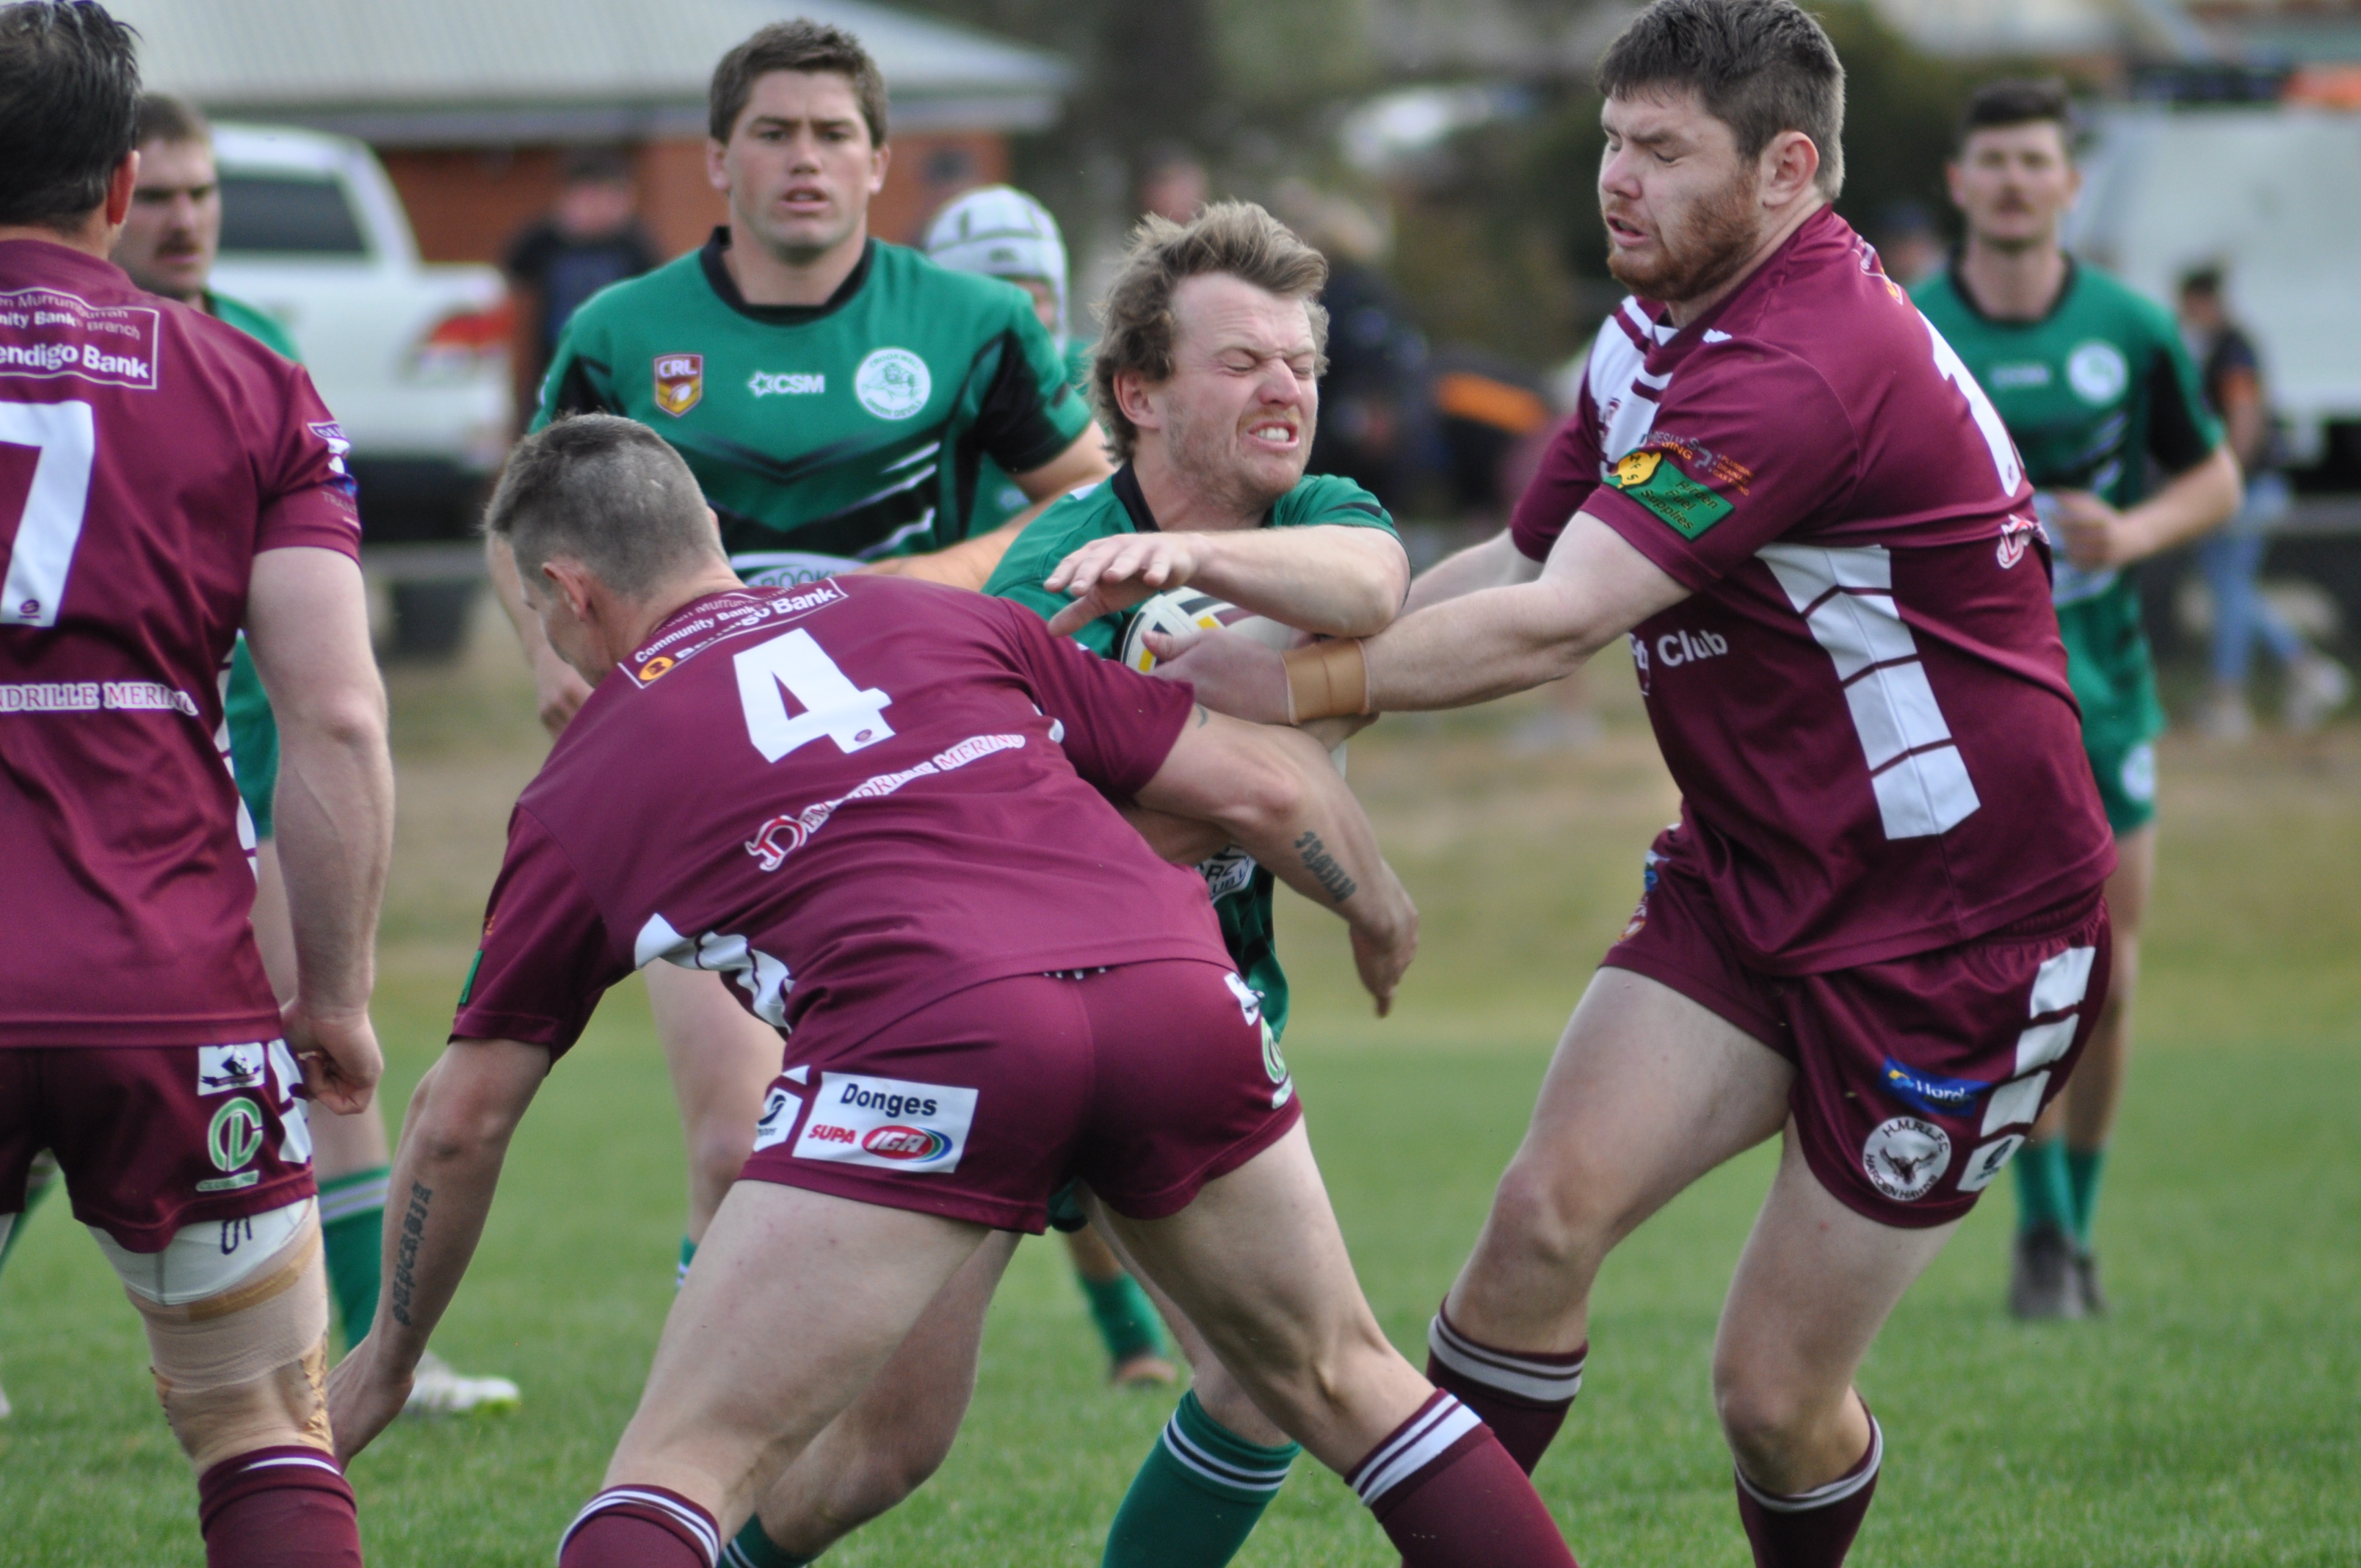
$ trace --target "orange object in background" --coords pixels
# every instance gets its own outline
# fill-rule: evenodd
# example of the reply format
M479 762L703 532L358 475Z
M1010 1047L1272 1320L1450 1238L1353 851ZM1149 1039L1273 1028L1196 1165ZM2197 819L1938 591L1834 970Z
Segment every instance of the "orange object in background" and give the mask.
M1436 378L1433 395L1437 411L1444 417L1469 420L1521 437L1536 433L1552 423L1552 410L1534 391L1473 372L1454 370Z
M2282 95L2284 102L2335 110L2361 111L2361 65L2312 65L2300 68L2290 77Z

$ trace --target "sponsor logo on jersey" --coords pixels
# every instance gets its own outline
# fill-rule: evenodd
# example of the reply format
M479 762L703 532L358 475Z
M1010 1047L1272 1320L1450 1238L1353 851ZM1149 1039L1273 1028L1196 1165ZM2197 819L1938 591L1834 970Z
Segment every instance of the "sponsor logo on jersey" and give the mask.
M1003 734L972 737L910 768L872 777L844 795L807 806L797 814L771 817L743 846L748 853L757 859L763 872L774 872L825 826L838 809L850 802L889 795L915 779L956 770L984 756L1025 746L1023 735Z
M1676 630L1657 638L1655 651L1655 659L1669 668L1726 654L1730 652L1727 639L1715 632L1704 630L1693 634L1686 630Z
M853 393L865 410L883 420L896 421L909 418L923 411L931 394L931 376L926 363L916 354L895 346L875 349L862 360L854 374Z
M2126 359L2116 345L2102 340L2090 340L2075 346L2067 358L2067 376L2070 386L2080 399L2095 406L2106 406L2120 398L2128 385L2129 374Z
M1991 367L1984 381L1992 390L2006 390L2047 387L2053 378L2048 363L2038 361L2026 361L1996 364Z
M818 395L826 392L826 376L818 373L769 372L754 370L748 383L749 391L757 399L776 396Z
M824 1073L793 1154L798 1158L903 1170L919 1175L956 1169L972 1127L979 1091L972 1089L831 1072Z
M226 1172L237 1172L253 1161L263 1145L266 1124L262 1112L253 1100L241 1096L224 1104L215 1112L208 1126L207 1154L217 1169ZM260 1173L247 1170L238 1179L198 1182L198 1190L219 1190L254 1184Z
M352 449L352 444L336 422L308 422L306 429L328 448L330 455L329 470L341 477L348 473L343 457Z
M656 680L675 667L676 661L667 655L660 654L642 663L636 673L636 678L643 685Z
M263 1087L266 1056L262 1042L198 1047L197 1094L204 1096Z
M1863 1146L1862 1166L1871 1182L1882 1194L1899 1201L1916 1201L1932 1190L1951 1162L1950 1138L1939 1126L1916 1117L1905 1116L1886 1120L1871 1132Z
M1606 476L1607 483L1627 495L1688 540L1696 540L1730 514L1735 508L1709 488L1693 479L1660 451L1643 449L1626 454Z
M770 629L846 599L845 592L832 583L819 582L796 593L773 595L735 594L725 596L713 609L677 625L633 652L622 666L639 685L645 685L727 638ZM662 663L647 675L641 673L657 664Z
M1234 845L1199 863L1197 868L1206 883L1209 898L1215 901L1245 890L1250 886L1257 863L1249 853Z
M153 307L98 306L60 290L38 287L0 294L0 375L43 378L71 377L96 383L149 390L158 385L155 347L160 313Z
M700 354L676 353L655 356L653 367L654 401L663 411L676 418L686 414L702 400L703 357Z
M2043 533L2038 521L2012 515L2003 521L1996 555L1999 566L2004 570L2012 568L2019 563L2031 547L2036 538Z
M1957 1182L1958 1189L1962 1192L1979 1192L1992 1182L2026 1141L2026 1135L2012 1134L1979 1146L1971 1156Z
M1904 1104L1927 1115L1966 1115L1993 1085L1985 1081L1946 1077L1913 1069L1889 1056L1883 1064L1883 1085L1887 1092Z
M758 1121L752 1149L759 1152L785 1142L791 1133L802 1100L775 1084L768 1091L761 1117Z

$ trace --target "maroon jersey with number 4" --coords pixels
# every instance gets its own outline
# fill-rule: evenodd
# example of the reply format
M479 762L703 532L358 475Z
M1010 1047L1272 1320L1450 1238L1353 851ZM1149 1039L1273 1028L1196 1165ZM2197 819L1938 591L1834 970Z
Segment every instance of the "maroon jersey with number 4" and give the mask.
M1842 219L1819 211L1723 302L1678 331L1639 300L1627 301L1595 341L1576 414L1557 435L1511 523L1517 548L1541 560L1577 511L1601 521L1693 595L1633 629L1630 641L1653 725L1684 801L1685 842L1747 961L1772 973L1807 974L1902 956L1975 938L2098 884L2114 867L2114 847L2083 751L2048 583L2048 558L2016 454L2004 426L1960 362Z
M272 1038L280 1017L252 940L250 839L225 762L221 690L258 551L318 547L357 556L358 526L340 432L302 372L231 325L139 291L113 265L58 243L0 241L0 1047L210 1044Z
M1037 615L1000 599L898 578L852 576L795 587L722 591L682 608L588 697L517 804L478 957L452 1034L570 1047L606 987L654 959L726 972L750 1012L784 1030L817 1014L838 1036L876 1030L949 993L1008 976L1180 958L1230 967L1201 877L1161 861L1106 800L1133 795L1160 767L1194 707L1190 688L1147 679L1046 633Z

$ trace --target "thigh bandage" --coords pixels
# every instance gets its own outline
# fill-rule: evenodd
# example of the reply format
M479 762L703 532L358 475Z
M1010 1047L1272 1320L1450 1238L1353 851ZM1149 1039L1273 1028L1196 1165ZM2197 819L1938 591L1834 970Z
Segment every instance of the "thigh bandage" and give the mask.
M329 1320L321 1234L313 1200L305 1201L247 1220L203 1223L183 1228L161 1254L130 1254L95 1232L145 1321L159 1390L167 1399L250 1383L305 1362L323 1347Z

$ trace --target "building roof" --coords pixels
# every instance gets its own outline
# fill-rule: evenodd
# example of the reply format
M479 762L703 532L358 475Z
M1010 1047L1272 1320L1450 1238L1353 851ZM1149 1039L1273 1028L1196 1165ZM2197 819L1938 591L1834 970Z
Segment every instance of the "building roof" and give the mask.
M115 12L141 32L143 76L151 86L192 97L213 112L283 120L357 135L380 144L451 145L692 134L703 130L706 88L716 60L763 23L807 15L860 36L888 81L895 128L1031 130L1052 122L1073 73L1060 58L962 27L858 0L119 0Z

